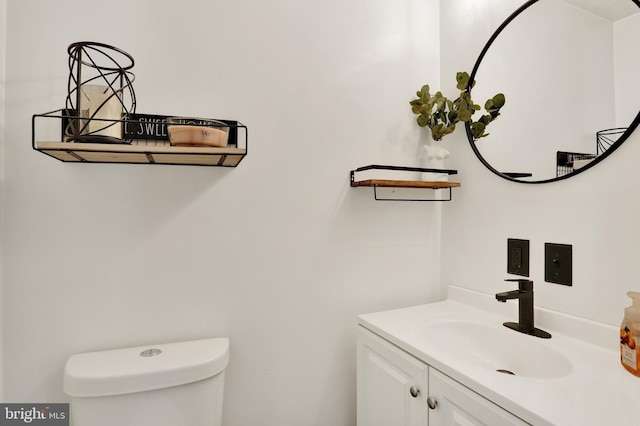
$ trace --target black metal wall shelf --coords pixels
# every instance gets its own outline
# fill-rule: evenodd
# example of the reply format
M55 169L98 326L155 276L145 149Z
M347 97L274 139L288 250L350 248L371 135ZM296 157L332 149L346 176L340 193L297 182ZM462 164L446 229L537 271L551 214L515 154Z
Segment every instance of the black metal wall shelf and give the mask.
M457 174L457 170L410 167L381 165L370 165L355 169L350 171L350 183L351 187L373 187L375 200L384 201L451 201L452 197L451 188L462 186L459 182L441 181L396 180L394 179L370 179L356 180L356 173L372 170L383 170L440 173L450 175ZM446 198L383 198L378 196L378 188L393 188L428 189L435 190L446 189L448 193Z
M133 139L128 143L92 143L66 142L64 136L64 131L60 132L60 128L64 128L65 120L79 118L68 114L66 110L62 109L42 114L37 114L32 117L32 145L33 149L64 162L101 163L154 164L177 165L188 165L230 167L236 167L248 153L248 139L246 126L236 121L225 121L230 126L229 145L223 148L213 147L172 146L167 139L158 138L154 139ZM127 129L150 124L139 119L124 119L116 121L122 122ZM48 123L42 123L46 120L58 120L61 126L47 126ZM50 141L40 141L38 133L47 133Z
M618 139L629 129L626 127L617 127L603 130L596 132L596 153L584 153L560 151L556 151L556 177L568 175L585 166L590 162L595 161L618 141Z

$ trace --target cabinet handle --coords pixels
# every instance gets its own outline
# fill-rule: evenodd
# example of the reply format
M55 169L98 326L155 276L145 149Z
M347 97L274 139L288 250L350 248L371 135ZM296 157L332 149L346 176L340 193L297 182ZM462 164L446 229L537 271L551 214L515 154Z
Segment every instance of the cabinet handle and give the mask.
M435 409L437 405L437 401L436 399L432 397L428 397L427 400L427 404L430 409Z
M410 387L410 392L411 396L415 398L419 395L420 391L417 387L413 386Z

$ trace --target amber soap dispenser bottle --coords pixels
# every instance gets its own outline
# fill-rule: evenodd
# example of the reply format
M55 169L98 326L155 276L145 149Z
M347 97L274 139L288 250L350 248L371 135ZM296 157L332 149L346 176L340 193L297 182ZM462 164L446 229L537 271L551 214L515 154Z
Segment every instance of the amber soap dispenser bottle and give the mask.
M626 308L624 318L620 328L620 353L622 366L636 376L640 377L640 292L629 291L627 294L633 301L632 305Z

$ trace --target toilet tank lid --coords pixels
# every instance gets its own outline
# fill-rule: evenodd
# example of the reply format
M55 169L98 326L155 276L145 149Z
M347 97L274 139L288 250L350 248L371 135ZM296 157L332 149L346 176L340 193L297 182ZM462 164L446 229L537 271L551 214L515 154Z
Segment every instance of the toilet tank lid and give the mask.
M65 393L70 396L92 397L116 395L153 390L195 382L217 375L226 368L229 358L229 338L212 338L192 341L143 346L71 355L67 361L64 369L63 388Z

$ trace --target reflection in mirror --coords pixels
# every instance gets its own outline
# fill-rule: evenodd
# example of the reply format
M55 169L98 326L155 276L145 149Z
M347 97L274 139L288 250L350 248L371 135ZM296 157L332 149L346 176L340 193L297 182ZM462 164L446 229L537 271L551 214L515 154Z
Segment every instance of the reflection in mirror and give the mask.
M473 71L473 77L478 83L473 90L473 99L486 99L496 92L506 93L507 103L501 113L501 119L493 123L489 136L470 143L483 163L503 177L521 182L536 183L562 179L587 169L604 159L628 137L640 120L640 0L536 0L527 2L498 29L483 51Z

